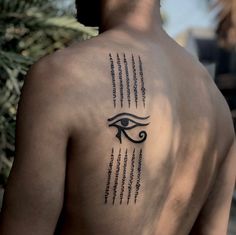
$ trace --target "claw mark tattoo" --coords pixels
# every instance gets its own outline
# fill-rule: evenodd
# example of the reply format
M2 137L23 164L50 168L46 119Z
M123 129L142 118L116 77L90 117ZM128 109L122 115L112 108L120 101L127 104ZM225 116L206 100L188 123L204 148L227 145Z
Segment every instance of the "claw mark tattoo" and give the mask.
M150 116L146 117L139 117L135 115L127 113L121 113L117 115L109 119L108 118L109 126L110 127L115 127L117 128L117 132L116 136L119 140L121 144L122 142L122 132L126 138L132 142L138 144L136 143L141 143L145 141L147 137L147 133L144 130L140 132L139 133L138 135L140 139L137 140L130 137L126 132L137 127L149 126L149 123L145 122Z

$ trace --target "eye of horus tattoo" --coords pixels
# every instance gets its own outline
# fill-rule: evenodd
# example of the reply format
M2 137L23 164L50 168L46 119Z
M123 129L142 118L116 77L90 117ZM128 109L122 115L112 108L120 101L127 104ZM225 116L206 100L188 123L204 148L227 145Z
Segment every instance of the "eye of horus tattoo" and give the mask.
M127 132L132 129L136 128L137 127L142 127L147 126L150 124L146 121L148 120L150 116L144 117L140 117L133 114L127 113L121 113L117 115L116 115L108 120L109 123L109 127L115 127L117 128L117 132L116 136L119 140L121 144L122 142L122 134L130 141L137 144L138 143L142 143L146 140L147 136L147 135L146 131L143 130L138 133L139 139L137 139L131 138Z

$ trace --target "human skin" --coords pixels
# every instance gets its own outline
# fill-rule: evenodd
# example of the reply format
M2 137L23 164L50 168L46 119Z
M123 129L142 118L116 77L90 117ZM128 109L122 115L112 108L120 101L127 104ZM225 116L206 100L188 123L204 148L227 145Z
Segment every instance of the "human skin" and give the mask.
M149 12L154 1L148 0L146 9L138 8L120 21L110 19L108 26L103 22L103 32L97 37L70 47L43 58L32 67L25 81L17 115L16 156L6 190L0 224L0 235L50 235L54 234L67 235L126 235L130 234L143 235L226 235L231 200L234 188L236 157L234 129L229 109L223 97L208 74L199 62L178 45L162 30L158 13L153 15ZM135 120L133 116L127 116L114 124L112 117L126 113L140 117L136 121L145 125L126 130L127 126ZM126 65L124 58L126 58L130 84L130 107L127 82ZM115 0L109 2L109 9L117 5ZM134 70L138 80L135 92ZM142 130L146 133L146 139L139 135ZM142 76L144 80L145 94L142 84ZM125 156L127 151L127 163L125 167ZM111 173L110 184L108 169ZM145 0L140 0L141 7ZM113 81L115 75L115 90Z

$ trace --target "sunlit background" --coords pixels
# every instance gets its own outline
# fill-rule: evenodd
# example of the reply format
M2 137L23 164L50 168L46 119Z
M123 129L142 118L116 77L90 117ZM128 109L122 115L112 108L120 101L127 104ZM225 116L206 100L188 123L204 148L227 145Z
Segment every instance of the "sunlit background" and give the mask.
M213 28L215 25L215 16L216 10L209 11L209 1L199 0L162 0L162 10L166 16L166 21L165 28L167 32L168 32L170 36L175 37L182 33L190 28Z

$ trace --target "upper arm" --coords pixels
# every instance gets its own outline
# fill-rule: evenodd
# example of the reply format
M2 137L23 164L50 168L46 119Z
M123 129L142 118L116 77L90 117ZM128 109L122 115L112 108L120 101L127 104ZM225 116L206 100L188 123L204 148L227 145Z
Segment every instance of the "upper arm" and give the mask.
M230 210L233 193L235 184L236 174L235 170L236 162L236 144L235 140L229 151L227 156L224 161L217 176L213 189L210 194L192 230L191 235L227 235L227 230Z
M52 72L45 71L44 65L35 66L29 74L26 80L23 90L19 106L17 120L16 143L16 155L12 170L9 179L4 197L2 215L1 213L0 234L3 235L31 234L38 235L52 235L56 225L63 203L66 162L66 150L68 135L67 121L61 106L59 93L60 91L60 86L48 83L54 81L48 76L53 76Z

